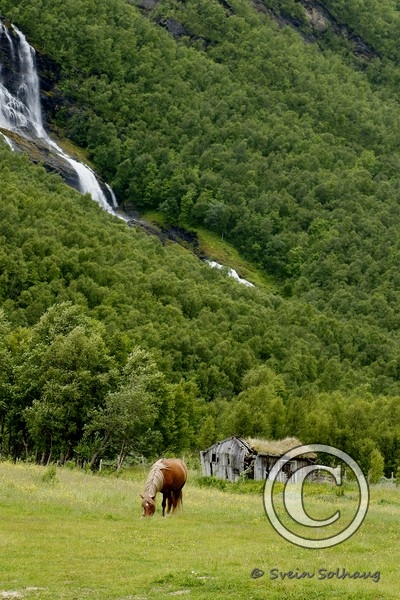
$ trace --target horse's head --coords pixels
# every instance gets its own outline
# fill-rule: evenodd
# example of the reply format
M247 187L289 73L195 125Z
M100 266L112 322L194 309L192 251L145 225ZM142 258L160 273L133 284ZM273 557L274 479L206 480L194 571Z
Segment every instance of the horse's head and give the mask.
M149 516L153 516L154 513L156 508L155 500L155 496L145 496L141 495L142 501L143 513L143 517Z

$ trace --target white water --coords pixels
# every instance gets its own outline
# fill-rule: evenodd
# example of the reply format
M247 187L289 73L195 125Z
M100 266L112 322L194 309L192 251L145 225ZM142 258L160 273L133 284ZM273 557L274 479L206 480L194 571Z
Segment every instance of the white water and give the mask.
M254 284L253 284L245 279L241 278L235 270L231 268L227 268L227 274L231 277L233 278L240 283L245 285L249 287L255 287ZM225 267L224 266L214 261L206 260L206 261L210 266L214 268L222 269Z
M9 42L11 57L12 55L13 60L15 60L15 55L12 41L7 29L0 23L0 35L4 35L8 41Z
M114 208L118 208L118 203L115 195L111 187L106 183L107 184L105 184L108 191L112 200L112 204Z
M43 127L41 113L39 89L39 83L35 66L35 54L33 49L28 43L24 35L15 27L13 27L19 42L17 46L19 69L19 77L18 86L14 93L10 92L3 84L1 66L0 64L0 126L7 129L21 133L28 131L37 137L47 139L47 135ZM8 42L10 50L10 54L15 64L17 64L13 40L4 25L0 23L0 35L4 35Z
M15 149L11 141L6 135L1 132L0 133L0 134L5 141L8 147L9 147L13 152Z
M2 66L0 62L0 127L7 130L14 131L27 138L41 138L49 147L70 164L77 175L79 182L79 188L82 193L89 193L93 198L103 209L118 216L108 202L93 172L90 168L67 155L48 135L43 126L41 108L39 82L35 62L35 51L28 43L23 33L13 26L14 31L17 37L17 41L13 40L5 26L0 21L0 37L3 36L7 39L14 65L18 68L18 80L15 90L11 91L4 86L5 79L2 75ZM115 196L108 185L114 208L118 206ZM3 134L8 144L12 146L10 140ZM18 56L18 62L16 58L16 49Z
M89 193L98 204L106 211L115 214L112 208L108 203L106 197L101 188L92 170L86 165L75 160L69 156L53 141L47 137L46 140L49 145L72 166L78 176L80 189L81 193Z

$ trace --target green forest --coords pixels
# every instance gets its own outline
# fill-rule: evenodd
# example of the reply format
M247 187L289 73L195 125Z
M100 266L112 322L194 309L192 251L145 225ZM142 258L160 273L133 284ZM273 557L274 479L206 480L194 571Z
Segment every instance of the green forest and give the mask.
M400 139L399 56L400 7L396 0L325 0L321 3L290 0L86 0L0 0L0 13L21 29L42 60L52 65L51 86L43 92L46 128L62 139L71 141L111 186L125 211L156 211L169 224L193 231L204 227L236 249L270 285L243 286L176 244L166 243L102 211L89 196L83 196L0 141L0 365L0 455L43 462L74 460L96 466L100 458L114 460L118 469L128 457L195 452L230 434L278 439L292 434L305 443L328 443L347 451L369 472L372 454L381 453L388 476L400 466Z

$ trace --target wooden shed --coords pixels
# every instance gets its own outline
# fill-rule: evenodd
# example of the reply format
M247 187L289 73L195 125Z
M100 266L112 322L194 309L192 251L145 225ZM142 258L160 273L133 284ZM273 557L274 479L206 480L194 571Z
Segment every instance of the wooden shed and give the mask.
M275 441L271 441L256 439L249 439L248 441L251 446L257 453L254 464L254 479L259 480L266 479L270 471L275 464L281 462L283 466L278 475L276 481L286 482L292 476L292 483L297 483L295 473L302 467L315 464L316 460L316 454L312 452L306 452L289 461L283 465L282 457L290 450L302 444L297 438L290 437L282 440Z
M242 473L252 471L253 466L256 453L244 439L236 436L233 436L220 442L218 442L206 450L200 452L200 457L202 472L204 476L213 476L233 482L237 481Z
M246 477L250 479L265 480L274 464L289 450L301 445L300 441L295 438L287 438L283 440L271 441L256 439L245 439L233 436L213 445L205 451L200 452L200 459L203 476L213 476L233 482L238 481L240 477ZM315 463L316 455L310 452L288 462L278 476L277 481L285 481L300 468Z

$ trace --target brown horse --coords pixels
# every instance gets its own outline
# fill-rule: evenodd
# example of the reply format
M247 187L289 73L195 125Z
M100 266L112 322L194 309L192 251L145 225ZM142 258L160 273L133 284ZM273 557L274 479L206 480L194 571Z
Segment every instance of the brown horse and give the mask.
M160 459L152 466L147 479L144 492L141 496L142 500L143 516L152 516L156 509L155 499L157 492L163 493L162 508L162 515L165 516L165 508L168 500L167 514L169 514L172 506L172 512L174 512L179 504L182 504L182 489L186 481L187 475L187 469L185 463L179 459Z

